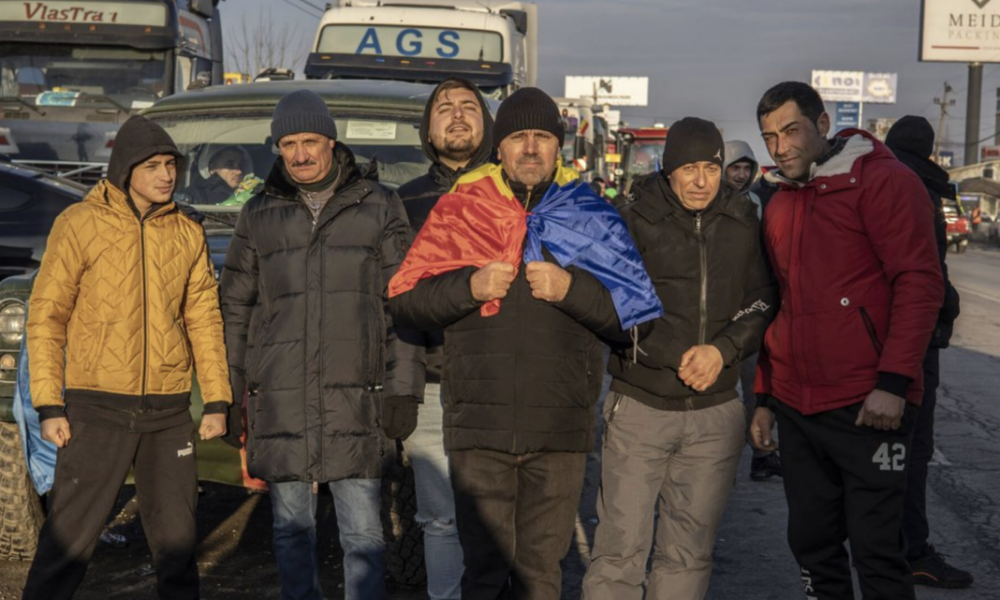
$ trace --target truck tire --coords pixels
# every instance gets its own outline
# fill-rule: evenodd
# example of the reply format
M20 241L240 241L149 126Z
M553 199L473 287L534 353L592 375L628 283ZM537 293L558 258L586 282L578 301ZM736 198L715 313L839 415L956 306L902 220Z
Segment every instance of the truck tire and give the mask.
M33 557L36 549L39 531L44 520L44 515L39 498L31 481L24 456L19 428L16 423L0 422L0 560L28 560Z
M401 443L397 441L394 456L386 462L382 482L382 507L386 547L386 570L391 580L397 584L416 587L426 584L426 573L424 559L423 530L416 521L417 510L415 480L412 468Z

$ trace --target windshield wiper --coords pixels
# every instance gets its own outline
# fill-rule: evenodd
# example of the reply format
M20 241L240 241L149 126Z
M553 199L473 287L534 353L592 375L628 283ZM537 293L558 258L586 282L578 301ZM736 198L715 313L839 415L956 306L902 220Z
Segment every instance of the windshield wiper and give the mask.
M35 112L41 116L45 116L47 114L32 104L21 98L16 96L5 96L0 98L0 103L15 102L20 104L26 107Z
M80 93L79 99L88 100L98 100L112 105L127 116L131 114L130 110L110 97L103 95L97 95L86 93Z

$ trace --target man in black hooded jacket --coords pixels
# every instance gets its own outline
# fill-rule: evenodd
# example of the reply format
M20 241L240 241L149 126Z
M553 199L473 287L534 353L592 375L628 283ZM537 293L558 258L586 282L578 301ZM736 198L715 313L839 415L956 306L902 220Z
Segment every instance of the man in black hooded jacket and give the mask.
M933 587L962 588L970 586L974 580L971 574L947 564L928 541L929 531L926 509L926 486L929 463L933 455L934 412L936 404L936 391L940 381L939 350L948 347L954 323L960 312L958 293L950 281L945 260L948 246L945 220L943 210L943 199L956 200L955 188L949 182L948 173L928 158L933 150L934 130L925 118L917 116L904 116L891 128L886 138L886 144L896 155L899 160L917 174L926 187L935 210L935 232L941 269L945 284L945 297L923 365L924 383L923 398L914 428L904 501L902 525L907 543L907 558L913 572L914 583Z
M444 446L442 421L443 417L440 378L443 355L443 331L400 331L400 337L406 341L423 346L427 351L426 386L418 420L417 405L405 400L386 405L385 424L401 423L397 430L413 435L406 440L405 447L414 470L418 511L416 517L424 532L425 558L428 581L428 594L431 600L459 600L463 558L455 517L455 504L449 478L448 461ZM403 185L397 190L416 234L441 196L450 190L459 177L489 161L493 152L492 132L493 122L488 106L477 88L469 81L457 77L447 79L436 87L429 97L420 129L424 154L433 162L427 173Z

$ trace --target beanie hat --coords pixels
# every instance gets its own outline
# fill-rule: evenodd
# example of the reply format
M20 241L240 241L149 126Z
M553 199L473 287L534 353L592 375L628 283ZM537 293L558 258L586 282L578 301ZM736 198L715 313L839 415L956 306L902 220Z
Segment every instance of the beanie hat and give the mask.
M886 145L893 151L904 151L926 159L933 153L935 137L934 130L926 118L919 116L908 115L899 119L890 129L885 140Z
M724 142L721 134L715 124L709 121L693 117L687 117L676 122L669 128L663 154L662 167L663 174L668 175L683 165L704 161L712 162L723 168L725 156Z
M275 107L271 124L271 131L273 143L277 145L280 139L286 136L301 133L312 133L321 134L331 139L336 139L337 135L336 125L324 100L317 94L310 90L298 90L284 96Z
M503 101L497 112L497 116L493 129L493 137L494 143L497 147L508 136L518 131L531 130L541 130L552 134L558 139L560 148L564 142L565 134L564 127L558 106L545 92L537 88L528 87L519 89Z

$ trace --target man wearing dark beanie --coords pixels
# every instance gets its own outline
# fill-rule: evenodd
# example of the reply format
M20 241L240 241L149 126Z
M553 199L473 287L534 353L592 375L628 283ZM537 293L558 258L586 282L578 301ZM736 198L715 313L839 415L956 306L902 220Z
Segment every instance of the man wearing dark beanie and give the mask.
M322 600L317 562L314 482L328 486L333 496L344 559L345 598L349 600L385 599L383 531L380 518L382 457L387 442L383 427L383 406L416 401L423 391L415 376L423 361L423 347L400 343L384 306L386 285L405 255L412 234L399 197L377 183L373 165L361 170L349 148L336 140L337 127L323 98L308 89L287 94L275 107L271 136L281 156L267 178L263 191L248 201L241 212L221 276L222 306L234 401L241 403L248 391L247 468L251 475L268 482L274 521L274 547L284 600ZM241 422L231 420L230 428L238 444Z
M596 409L604 369L602 341L629 344L630 333L621 329L610 293L590 272L573 266L561 267L546 249L545 260L522 263L523 241L505 259L449 270L420 279L413 288L390 299L390 308L398 326L425 330L444 329L444 433L455 497L456 521L464 556L462 600L494 600L511 596L520 600L559 600L561 587L561 562L571 542L587 458L594 445ZM577 173L561 165L560 154L564 133L557 105L540 89L522 88L503 101L492 130L501 164L488 163L460 177L452 191L439 200L413 246L417 251L429 236L438 245L456 244L466 230L482 230L492 207L513 207L530 214L555 183L562 187L578 179ZM500 299L499 312L487 312ZM473 212L482 219L468 219Z
M583 591L584 600L640 600L644 594L647 599L701 600L710 582L715 534L732 487L744 443L745 411L736 391L742 358L755 354L776 311L777 294L760 242L760 227L755 208L734 187L721 185L725 143L714 123L691 117L676 122L669 130L663 153L663 170L638 179L621 211L666 310L637 349L614 354L608 369L614 378L606 405L601 491L598 502L599 524ZM646 571L654 513L658 513L651 571Z
M956 192L947 172L929 158L933 151L935 135L932 126L924 117L908 115L899 119L888 132L885 143L901 162L917 174L926 188L934 209L934 231L945 288L945 296L923 364L924 385L922 403L918 408L914 427L903 507L902 526L906 542L906 557L912 571L914 583L932 587L961 588L969 587L973 582L973 576L967 572L949 565L928 540L930 532L926 508L926 488L929 464L934 454L934 414L940 377L939 351L948 347L954 323L959 314L959 294L950 281L945 261L948 245L943 206L944 198L956 203Z

